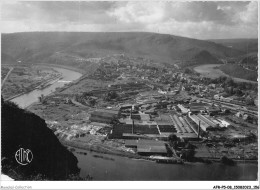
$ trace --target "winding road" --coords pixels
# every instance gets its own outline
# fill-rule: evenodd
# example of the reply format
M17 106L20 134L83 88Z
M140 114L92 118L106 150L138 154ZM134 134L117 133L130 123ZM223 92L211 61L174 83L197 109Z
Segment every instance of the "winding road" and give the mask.
M13 70L15 68L11 67L8 69L10 69L3 81L1 85L1 90L3 88L5 81L6 81Z

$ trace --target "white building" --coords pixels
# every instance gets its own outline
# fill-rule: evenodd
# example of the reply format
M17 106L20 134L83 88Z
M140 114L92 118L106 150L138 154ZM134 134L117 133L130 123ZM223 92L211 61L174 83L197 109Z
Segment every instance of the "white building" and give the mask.
M224 127L226 127L230 126L230 122L229 124L227 121L220 119L218 119Z

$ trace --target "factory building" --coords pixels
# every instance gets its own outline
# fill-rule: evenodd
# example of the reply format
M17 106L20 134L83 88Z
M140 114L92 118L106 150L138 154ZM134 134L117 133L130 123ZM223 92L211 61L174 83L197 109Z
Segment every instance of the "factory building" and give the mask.
M136 148L138 154L141 155L149 156L150 155L159 155L166 156L167 154L168 153L164 142L151 140L126 140L125 142L125 146L127 147Z

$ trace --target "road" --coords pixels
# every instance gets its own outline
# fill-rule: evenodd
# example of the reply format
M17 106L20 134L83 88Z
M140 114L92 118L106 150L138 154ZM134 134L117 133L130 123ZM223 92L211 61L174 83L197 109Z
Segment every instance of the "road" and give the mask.
M1 85L1 90L3 87L5 82L8 78L14 68L12 67L8 68L10 69L3 81Z

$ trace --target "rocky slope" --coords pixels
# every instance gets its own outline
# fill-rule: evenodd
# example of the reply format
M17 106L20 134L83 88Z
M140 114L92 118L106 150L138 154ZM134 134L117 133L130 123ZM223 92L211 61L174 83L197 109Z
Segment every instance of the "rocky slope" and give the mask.
M21 109L11 102L4 102L2 98L1 133L1 139L2 173L6 174L15 179L24 180L28 180L34 178L31 176L44 176L44 179L53 180L63 180L67 179L72 175L76 175L80 172L77 166L77 158L62 145L50 129L46 125L45 121L36 115ZM33 154L33 158L32 162L25 166L18 164L15 158L15 153L19 148L30 149Z

